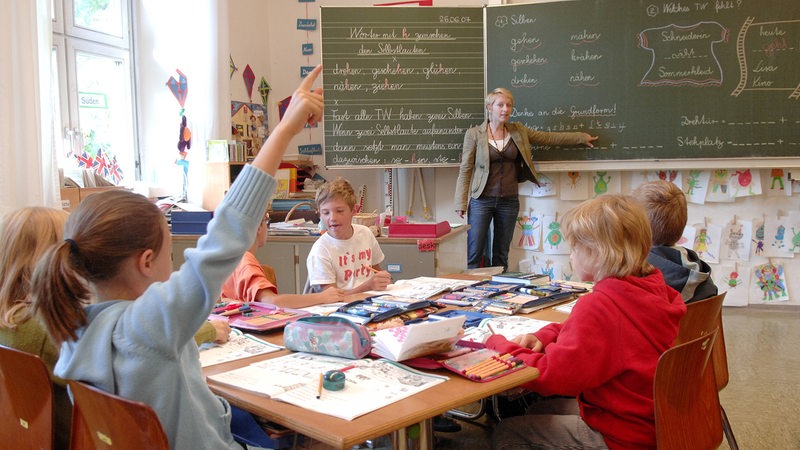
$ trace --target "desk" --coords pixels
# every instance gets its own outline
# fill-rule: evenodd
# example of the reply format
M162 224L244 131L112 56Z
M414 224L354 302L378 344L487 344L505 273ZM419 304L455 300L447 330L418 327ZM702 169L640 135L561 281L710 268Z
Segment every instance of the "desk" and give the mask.
M443 369L431 372L447 376L449 380L410 397L349 421L318 413L243 390L208 381L211 390L226 399L232 404L256 415L278 423L299 433L338 449L348 449L365 441L393 433L396 439L394 449L405 449L405 428L420 423L420 449L433 449L432 418L453 409L505 391L538 377L538 369L527 367L520 370L486 383L474 382ZM286 355L291 352L281 351L203 368L203 372L206 376L228 371L265 359ZM533 318L552 321L563 321L567 316L550 308L528 315ZM273 332L262 337L273 343L282 343L282 332Z

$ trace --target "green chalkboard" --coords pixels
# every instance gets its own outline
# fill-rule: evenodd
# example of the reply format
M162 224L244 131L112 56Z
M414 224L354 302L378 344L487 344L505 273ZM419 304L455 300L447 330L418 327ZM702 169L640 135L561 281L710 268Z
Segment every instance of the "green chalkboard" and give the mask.
M323 87L325 92L324 133L325 167L370 167L453 166L458 164L466 129L484 118L484 40L483 7L462 8L321 7L321 24Z
M761 165L772 159L786 159L800 155L800 0L727 0L697 1L583 0L487 7L486 21L487 35L486 72L487 88L508 87L515 96L515 111L512 118L532 128L550 131L583 131L600 136L597 148L536 148L535 157L544 167L567 169L577 162L607 163L618 161L620 168L630 167L630 160L684 162L686 167L704 167L710 164Z

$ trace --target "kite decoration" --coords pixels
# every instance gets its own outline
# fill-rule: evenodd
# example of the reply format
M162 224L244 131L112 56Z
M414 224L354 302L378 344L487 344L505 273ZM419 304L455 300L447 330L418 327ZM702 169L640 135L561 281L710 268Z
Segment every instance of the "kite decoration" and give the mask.
M232 55L229 55L229 77L231 80L233 76L236 71L238 71L238 67L235 64L232 58Z
M185 101L188 93L188 83L187 78L181 71L176 69L179 76L177 81L172 75L167 82L167 84L175 97L178 101L181 107L181 115L183 115Z
M264 77L262 77L260 82L259 89L260 94L262 99L262 104L266 106L268 105L268 97L271 87L268 83Z
M248 63L248 65L245 68L242 75L244 80L248 95L251 103L252 103L252 95L255 78L254 73Z
M187 152L191 147L191 140L192 134L188 124L184 106L188 92L188 79L180 70L176 69L179 76L178 80L171 76L167 82L168 86L179 103L181 107L180 114L181 118L179 128L179 137L177 147L180 157L176 159L175 164L181 167L183 180L182 187L182 200L186 200L188 193L188 178L189 162L187 159Z

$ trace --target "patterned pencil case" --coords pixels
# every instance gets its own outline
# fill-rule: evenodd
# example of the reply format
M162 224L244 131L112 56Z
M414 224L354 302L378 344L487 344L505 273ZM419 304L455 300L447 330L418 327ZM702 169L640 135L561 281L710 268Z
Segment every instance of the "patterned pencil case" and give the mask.
M294 351L321 354L352 359L360 359L368 355L371 351L371 340L367 328L362 325L354 323L344 318L324 316L312 316L299 319L286 325L284 329L284 346L288 349Z

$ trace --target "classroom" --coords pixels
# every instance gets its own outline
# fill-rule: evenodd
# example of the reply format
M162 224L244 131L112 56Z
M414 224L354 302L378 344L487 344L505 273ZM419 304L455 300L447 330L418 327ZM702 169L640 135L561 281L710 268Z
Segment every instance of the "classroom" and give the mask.
M1 118L0 215L30 205L71 209L93 192L123 187L151 198L170 198L190 211L213 212L244 165L280 122L295 88L317 64L325 63L318 85L325 85L325 119L292 137L283 160L297 171L310 171L306 186L343 177L356 189L360 211L371 219L448 226L431 236L385 234L377 238L386 256L382 266L396 280L453 275L468 270L467 218L459 215L454 197L465 130L485 120L484 96L495 87L507 87L515 96L510 120L543 131L585 132L598 137L593 146L533 148L538 186L528 181L519 184L519 213L508 253L508 271L547 273L553 279L570 279L574 273L558 222L569 210L604 193L629 194L643 182L659 179L673 182L687 194L688 216L684 246L695 248L711 266L713 282L726 294L722 309L731 381L719 394L741 447L798 448L800 436L789 418L800 402L792 387L800 366L795 350L800 300L792 295L800 275L800 192L800 97L796 43L800 41L800 7L777 2L672 2L644 7L632 0L619 9L606 0L546 1L486 0L440 0L406 1L330 0L108 1L103 13L122 17L121 37L107 37L69 12L80 0L24 2L0 0L4 7L0 93L7 101ZM261 264L272 266L281 293L302 294L307 287L307 258L317 236L271 233L268 242L254 253ZM434 434L435 448L489 448L493 422L487 418L459 421L462 432ZM370 49L368 42L391 37L374 24L386 21L399 33L414 20L431 16L440 22L419 32L410 47ZM284 210L271 209L271 228L288 216L320 218L312 196L300 193L283 200ZM423 41L455 41L452 58L428 58L414 75L410 67ZM172 235L172 266L177 269L202 233L191 232ZM364 77L358 61L377 52L392 56ZM667 56L655 41L695 41ZM105 175L66 188L63 179L97 171ZM554 61L546 38L553 36L563 61ZM431 111L423 100L434 92L440 104ZM431 94L405 94L413 86L425 86ZM781 290L769 284L768 274L777 274ZM81 123L102 124L90 135ZM468 70L451 68L463 58ZM536 84L561 86L537 90Z

